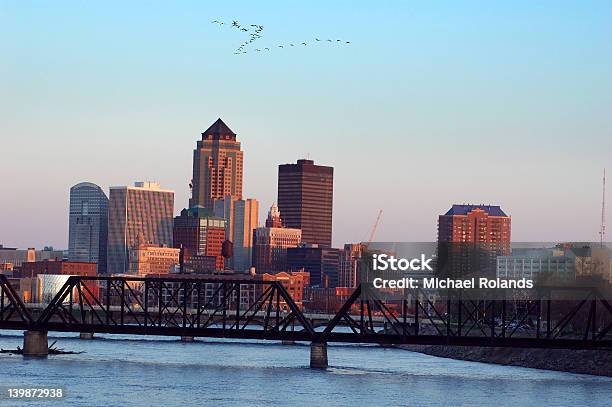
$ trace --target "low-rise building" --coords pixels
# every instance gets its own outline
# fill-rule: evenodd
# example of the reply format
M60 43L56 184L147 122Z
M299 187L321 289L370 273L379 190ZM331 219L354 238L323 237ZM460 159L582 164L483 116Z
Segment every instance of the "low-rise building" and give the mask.
M179 263L180 249L160 245L141 243L136 246L131 248L129 254L129 274L143 276L150 274L167 274L173 272Z
M302 309L304 291L305 287L309 286L309 281L310 275L308 272L300 271L296 272L282 272L274 274L266 273L262 275L263 281L277 281L281 283L289 295L299 308ZM280 305L281 309L287 310L287 305L284 300Z

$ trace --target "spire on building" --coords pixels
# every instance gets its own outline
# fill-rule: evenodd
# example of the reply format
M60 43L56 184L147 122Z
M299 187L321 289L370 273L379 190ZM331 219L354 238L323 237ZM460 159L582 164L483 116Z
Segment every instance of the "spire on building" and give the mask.
M268 216L266 222L266 227L273 227L278 228L282 227L282 220L280 214L280 212L276 204L277 203L273 203L268 213Z
M202 140L236 140L236 135L219 117L207 130L202 133Z

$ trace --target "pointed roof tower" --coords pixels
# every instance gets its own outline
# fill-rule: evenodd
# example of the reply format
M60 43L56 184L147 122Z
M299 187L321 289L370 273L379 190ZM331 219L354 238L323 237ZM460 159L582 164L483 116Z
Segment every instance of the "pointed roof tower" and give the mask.
M202 140L236 140L236 135L219 117L207 130L202 133Z

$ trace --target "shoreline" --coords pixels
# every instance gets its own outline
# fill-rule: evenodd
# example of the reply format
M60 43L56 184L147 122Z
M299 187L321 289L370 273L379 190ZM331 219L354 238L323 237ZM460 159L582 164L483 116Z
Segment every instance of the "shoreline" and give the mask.
M612 351L600 350L538 349L491 347L476 347L433 345L398 345L397 348L424 354L451 359L531 368L572 373L612 377Z

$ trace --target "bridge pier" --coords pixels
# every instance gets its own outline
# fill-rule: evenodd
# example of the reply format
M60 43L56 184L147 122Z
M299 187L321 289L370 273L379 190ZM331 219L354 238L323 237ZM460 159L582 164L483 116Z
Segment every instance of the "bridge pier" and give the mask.
M94 337L94 333L92 332L81 332L79 336L80 339L89 340L93 339Z
M310 367L318 369L325 369L328 367L327 344L326 342L312 342L310 348Z
M48 336L47 331L24 331L23 356L47 356L49 351L48 344Z
M194 337L192 336L181 336L181 342L194 342Z

